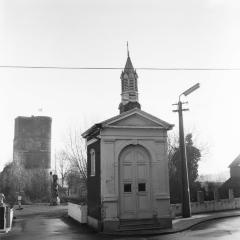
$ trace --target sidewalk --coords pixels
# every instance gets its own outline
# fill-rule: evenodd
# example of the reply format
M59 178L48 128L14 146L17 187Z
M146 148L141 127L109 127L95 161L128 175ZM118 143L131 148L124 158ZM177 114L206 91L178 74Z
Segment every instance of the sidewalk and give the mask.
M180 232L187 230L196 225L207 221L224 218L240 216L240 209L238 210L231 210L227 211L215 212L199 214L192 215L190 218L186 218L178 217L172 220L172 228L168 229L147 229L139 230L139 229L127 231L107 233L99 233L105 235L126 236L149 236L153 235L158 236L156 235L172 234Z
M172 229L161 230L159 233L160 234L167 234L180 232L191 228L192 227L200 223L212 220L223 218L233 217L236 216L240 216L240 210L231 210L229 211L213 212L200 214L196 214L189 218L185 218L179 217L173 220L172 222L173 226Z
M106 234L101 232L100 235L105 235L126 236L155 235L171 234L187 230L196 225L203 222L216 219L240 216L240 209L236 210L206 213L200 214L196 214L189 218L185 218L179 217L175 218L172 222L174 226L170 229L150 229L131 231L117 232ZM67 205L54 206L50 206L45 204L34 205L23 205L23 210L16 210L17 206L14 207L14 215L16 219L20 219L29 216L36 215L40 214L46 216L47 218L52 216L56 217L65 216L67 217ZM81 228L81 225L78 226Z

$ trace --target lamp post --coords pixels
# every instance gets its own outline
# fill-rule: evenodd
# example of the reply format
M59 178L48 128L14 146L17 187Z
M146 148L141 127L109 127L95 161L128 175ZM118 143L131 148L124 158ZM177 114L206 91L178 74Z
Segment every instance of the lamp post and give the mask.
M181 94L179 96L179 100L177 104L174 105L178 105L178 109L173 112L178 112L179 116L179 143L181 167L181 187L182 213L182 217L186 218L191 216L190 195L189 187L188 172L187 161L186 150L184 133L183 120L183 116L182 112L189 110L187 109L183 109L182 106L186 102L181 102L181 97L182 95L187 96L200 87L200 86L199 82Z

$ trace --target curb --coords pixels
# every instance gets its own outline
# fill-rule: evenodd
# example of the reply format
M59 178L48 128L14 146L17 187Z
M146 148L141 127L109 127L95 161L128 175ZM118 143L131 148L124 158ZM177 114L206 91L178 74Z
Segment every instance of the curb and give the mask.
M215 215L206 217L200 218L194 223L188 225L184 227L180 227L176 229L173 228L169 229L165 229L153 230L153 232L149 232L152 230L147 230L127 232L123 233L125 232L117 233L119 232L112 232L106 233L102 232L98 233L99 235L112 236L123 236L121 237L130 236L128 237L137 236L157 236L170 234L174 234L188 230L202 223L219 219L229 218L233 217L237 217L240 216L240 211L237 212L239 213L225 214L217 216Z
M240 216L240 213L238 213L238 214L222 216L216 216L208 218L207 218L200 220L197 222L183 228L174 230L168 232L162 233L163 234L169 234L181 232L188 230L202 223L215 220L227 218L237 217Z

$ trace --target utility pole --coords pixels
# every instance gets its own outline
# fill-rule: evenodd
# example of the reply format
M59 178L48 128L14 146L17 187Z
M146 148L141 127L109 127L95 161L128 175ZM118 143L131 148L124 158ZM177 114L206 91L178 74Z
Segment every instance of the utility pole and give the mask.
M182 217L186 218L191 216L190 196L189 186L188 173L187 159L185 141L184 131L183 122L183 111L187 111L189 109L183 109L182 106L183 103L179 100L178 105L178 110L175 110L178 112L179 116L179 143L180 157L181 165L180 163L181 169L181 190L182 208Z
M181 102L181 96L183 95L187 96L198 88L200 87L199 83L193 86L184 92L180 95L179 96L179 100L177 104L173 104L178 106L178 109L173 111L174 112L178 112L179 118L179 141L180 159L181 165L180 163L181 169L181 190L182 210L182 217L185 218L191 217L190 193L189 188L188 172L187 159L185 141L184 133L183 116L183 111L187 111L190 109L184 109L183 110L182 105L188 102Z

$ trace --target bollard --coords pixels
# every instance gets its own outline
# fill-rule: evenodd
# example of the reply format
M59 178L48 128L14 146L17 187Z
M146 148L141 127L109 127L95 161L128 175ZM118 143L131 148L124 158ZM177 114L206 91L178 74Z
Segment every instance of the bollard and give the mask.
M204 203L204 195L203 191L197 191L197 201L200 203Z
M10 228L11 226L11 210L9 206L6 206L5 210L6 208L5 212L6 210L6 222L5 226L6 228Z
M234 198L234 194L233 189L229 189L229 200L233 200Z
M214 199L215 201L219 201L220 199L219 197L219 193L217 189L215 189L213 193L214 195Z

